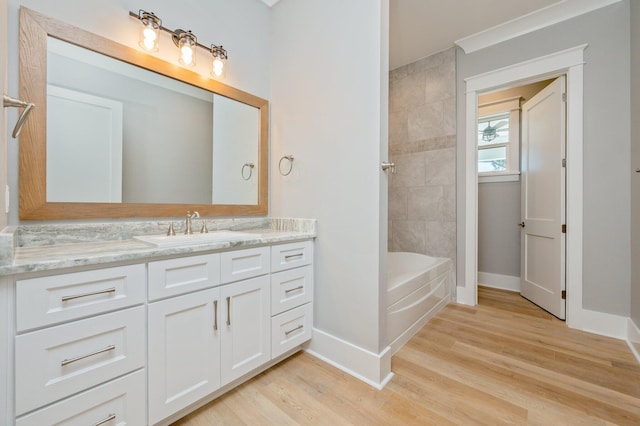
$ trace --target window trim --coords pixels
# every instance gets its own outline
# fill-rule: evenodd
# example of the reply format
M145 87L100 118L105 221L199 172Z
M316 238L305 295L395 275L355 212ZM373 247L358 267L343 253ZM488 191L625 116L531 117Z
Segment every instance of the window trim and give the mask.
M496 144L496 146L506 146L507 152L507 169L503 171L499 171L477 172L480 182L513 181L518 181L520 172L520 111L521 97L515 97L486 103L478 105L478 119L475 126L483 119L488 116L497 115L503 113L509 113L509 142ZM476 150L487 149L493 147L492 145L480 146L478 145L476 136ZM485 179L493 176L497 179ZM476 128L476 135L479 134ZM506 178L506 176L511 176L511 178ZM476 163L478 162L476 157Z

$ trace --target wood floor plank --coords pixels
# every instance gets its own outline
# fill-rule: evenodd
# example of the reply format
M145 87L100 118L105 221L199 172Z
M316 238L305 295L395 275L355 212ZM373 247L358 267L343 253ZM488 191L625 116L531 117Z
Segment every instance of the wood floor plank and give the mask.
M479 305L472 307L451 303L444 308L393 357L392 366L395 376L383 390L379 391L306 353L297 354L177 422L176 426L233 425L473 425L477 424L492 425L640 425L640 367L624 342L567 328L566 324L516 294L495 289L479 288Z

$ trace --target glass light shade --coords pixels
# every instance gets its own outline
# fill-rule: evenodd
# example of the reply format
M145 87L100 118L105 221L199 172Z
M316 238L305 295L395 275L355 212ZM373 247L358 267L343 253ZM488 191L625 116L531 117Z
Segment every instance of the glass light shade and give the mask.
M195 60L196 46L196 39L194 35L189 32L185 32L180 35L178 46L180 52L179 61L182 64L186 66L194 66L196 62Z
M142 15L141 21L144 25L140 32L139 43L140 47L147 51L154 52L159 50L158 43L159 39L160 19L155 16L154 14L141 11Z

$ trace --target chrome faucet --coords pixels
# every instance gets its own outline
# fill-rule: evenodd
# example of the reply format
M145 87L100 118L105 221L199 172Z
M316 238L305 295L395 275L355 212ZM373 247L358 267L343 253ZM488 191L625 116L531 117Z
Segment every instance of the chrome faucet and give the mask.
M193 234L192 227L192 219L195 218L199 218L200 216L198 212L196 211L193 212L187 211L186 218L186 225L185 234L190 235L188 234Z

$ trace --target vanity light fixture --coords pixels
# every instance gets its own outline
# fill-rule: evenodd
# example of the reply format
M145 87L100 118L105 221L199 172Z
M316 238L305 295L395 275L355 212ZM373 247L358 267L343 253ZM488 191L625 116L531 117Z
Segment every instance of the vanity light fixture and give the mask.
M228 59L227 51L221 46L217 46L212 43L210 48L198 42L196 36L190 31L185 31L181 29L171 30L162 25L162 20L152 12L148 12L140 9L138 13L129 12L129 15L141 21L143 25L140 35L139 45L147 51L154 52L159 50L159 31L161 30L170 34L174 43L179 48L179 57L178 61L185 66L194 66L196 61L196 46L205 49L211 53L213 59L211 75L217 77L222 76L224 65L224 61Z

